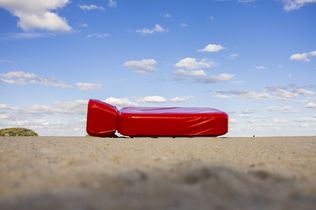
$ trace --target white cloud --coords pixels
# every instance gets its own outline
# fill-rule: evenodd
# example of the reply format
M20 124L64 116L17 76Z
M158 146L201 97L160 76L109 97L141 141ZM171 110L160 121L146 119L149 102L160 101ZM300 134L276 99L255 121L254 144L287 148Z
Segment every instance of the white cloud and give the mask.
M128 98L121 98L109 97L104 100L105 102L115 106L123 107L126 106L137 106L137 103L133 102Z
M38 84L48 86L63 88L67 88L71 87L71 86L65 83L54 78L43 77L32 73L21 71L12 71L2 74L0 74L0 82L10 84L20 85L33 84Z
M310 90L308 90L304 88L293 86L289 86L291 87L267 87L265 91L273 95L275 98L285 100L289 100L297 97L304 96L310 96L314 95L314 92Z
M159 96L146 96L138 100L141 103L163 103L167 102L167 99L165 97Z
M264 99L274 99L287 100L291 100L298 97L309 97L315 94L314 93L314 92L301 87L294 86L290 86L288 87L266 87L263 91L243 90L239 90L219 91L215 91L215 95L216 97L225 98L237 97L245 99L251 99L255 100Z
M108 3L108 7L112 8L116 8L117 6L117 1L115 0L109 0Z
M157 24L155 24L153 28L149 28L137 29L136 32L141 34L144 35L150 35L155 33L159 33L166 32L166 28L165 30L161 25Z
M77 83L76 84L76 85L79 89L84 90L93 90L98 89L102 86L99 84L84 82L79 82Z
M206 76L206 72L205 74L204 70L188 70L180 69L175 71L175 75L178 76L183 77L181 76L197 77L201 77Z
M153 59L144 59L140 60L133 60L127 61L122 65L127 68L135 71L139 73L143 73L150 72L154 71L157 64L157 62Z
M88 39L93 38L101 39L104 38L108 38L110 35L107 33L91 33L93 34L89 34L85 37Z
M296 53L291 55L290 58L292 60L299 61L310 62L310 60L312 57L316 57L316 51L312 51L310 52Z
M205 83L214 83L222 81L229 81L233 79L234 75L225 73L220 73L222 74L208 76L204 77L198 78L198 81Z
M6 109L10 108L10 106L6 104L0 104L0 109Z
M221 81L227 81L231 80L234 76L235 75L224 73L223 73L216 75L207 75L203 69L198 69L201 68L209 68L215 66L215 64L211 61L203 59L202 60L198 60L194 58L187 57L178 61L174 66L181 69L177 69L174 73L176 81L177 80L183 80L181 79L189 78L193 79L198 82L205 83L213 83Z
M51 31L70 31L71 29L66 20L66 19L59 16L54 12L51 12L51 10L56 10L65 6L70 0L48 0L50 1L36 0L27 1L19 0L0 0L0 6L8 10L15 16L19 18L18 25L21 29L26 30L39 29Z
M152 96L146 96L138 98L134 98L134 100L133 100L130 98L120 98L110 97L105 99L104 101L107 103L117 106L121 107L130 106L136 106L140 103L161 103L172 102L179 103L184 102L193 98L192 96L177 96L170 99L170 100L165 97L161 96L154 95Z
M176 96L178 97L171 98L170 101L173 102L180 102L178 103L183 102L184 102L189 100L193 98L192 96Z
M0 114L0 120L10 119L8 118L10 117L6 114Z
M87 106L88 100L75 100L73 101L61 101L46 105L40 104L35 104L31 106L21 108L16 106L14 110L7 110L7 112L3 113L2 120L0 120L0 127L14 127L18 126L25 127L32 129L39 133L41 135L81 135L81 136L85 135L85 122ZM7 105L9 107L13 106Z
M23 114L41 114L52 115L63 114L67 115L72 114L84 114L86 111L86 109L88 101L86 100L76 100L72 101L60 101L56 102L51 105L34 104L34 105L18 110Z
M308 102L305 107L307 108L316 109L316 103L312 102Z
M197 51L204 52L217 52L222 50L225 49L222 45L218 44L208 44L208 45L203 48L204 49L200 49Z
M179 68L190 69L208 68L210 68L215 66L214 62L213 62L209 60L204 59L198 60L195 58L190 57L186 57L178 61L175 65L175 67Z
M179 69L174 72L175 78L177 80L181 80L186 78L190 78L195 80L196 82L207 83L214 83L222 81L228 81L233 79L234 75L225 73L220 74L216 75L208 75L203 71L205 70L187 70Z
M105 9L101 6L99 6L92 4L88 5L84 4L85 5L78 5L78 7L82 10L89 10L87 11L94 10L103 10Z
M284 7L283 7L285 11L289 11L296 10L302 7L306 4L316 3L316 0L284 0Z
M309 56L316 57L316 50L314 51L309 52Z
M303 61L308 62L310 61L309 57L307 53L294 53L296 54L292 54L290 57L291 60L299 61Z
M264 92L246 91L232 90L230 91L215 91L215 95L216 97L225 98L229 98L235 96L235 97L239 97L245 99L250 99L257 100L270 98L270 96L268 93Z
M0 111L3 112L15 110L19 109L17 108L19 107L9 105L7 104L0 104Z

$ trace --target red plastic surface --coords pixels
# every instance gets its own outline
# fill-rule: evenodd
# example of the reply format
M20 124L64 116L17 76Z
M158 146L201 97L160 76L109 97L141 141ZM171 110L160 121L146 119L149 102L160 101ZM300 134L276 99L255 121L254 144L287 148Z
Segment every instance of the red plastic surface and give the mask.
M103 137L110 136L114 136L116 130L120 133L127 136L215 136L224 135L228 130L228 115L224 112L215 109L209 108L162 107L158 108L150 107L126 107L118 111L116 107L98 100L89 100L87 116L87 131L89 135Z
M116 107L98 100L90 99L88 105L87 118L87 122L86 129L87 133L92 136L96 136L105 137L113 136L116 134L114 134L117 129L118 113L118 111Z
M144 107L128 107L120 109L118 128L119 133L129 136L213 136L224 135L228 130L228 115L221 111L215 109L209 108L162 107L154 108Z

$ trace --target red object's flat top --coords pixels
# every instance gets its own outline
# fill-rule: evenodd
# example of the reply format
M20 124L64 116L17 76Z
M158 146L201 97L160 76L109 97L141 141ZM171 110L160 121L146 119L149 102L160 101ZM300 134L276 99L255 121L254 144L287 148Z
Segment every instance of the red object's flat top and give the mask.
M216 109L211 108L199 107L125 107L120 110L121 113L127 114L146 115L162 115L166 114L167 115L171 115L175 114L175 115L179 114L183 115L192 114L209 114L224 113Z

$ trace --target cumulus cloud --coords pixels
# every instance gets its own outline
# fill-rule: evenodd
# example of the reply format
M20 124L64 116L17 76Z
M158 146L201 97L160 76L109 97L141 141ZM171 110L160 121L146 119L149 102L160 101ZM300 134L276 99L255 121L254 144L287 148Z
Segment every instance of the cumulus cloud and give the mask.
M6 73L0 74L0 83L3 83L17 85L23 85L34 84L47 86L61 88L72 88L73 86L66 83L55 78L48 77L44 77L33 73L21 71L11 71ZM74 85L81 90L93 90L97 89L101 87L101 84L97 84L86 82L79 82Z
M174 79L179 80L188 79L186 78L192 79L198 82L205 83L213 83L221 81L227 81L232 80L233 76L235 75L224 73L223 73L215 75L207 75L204 70L199 68L210 68L216 65L212 62L212 61L204 59L198 60L194 58L188 57L178 61L175 65L175 67L179 68L174 73Z
M314 51L299 53L292 54L290 57L290 60L299 61L310 62L310 61L312 57L316 57L316 50Z
M305 107L308 108L312 109L316 109L316 103L312 102L308 102Z
M186 57L178 61L175 65L175 67L179 68L188 69L193 69L206 68L210 68L215 66L214 62L213 62L209 60L204 59L198 60L195 58L190 57Z
M119 98L113 97L109 97L104 100L105 102L115 106L123 107L126 106L137 106L137 103L136 103L132 101L128 98Z
M216 97L225 98L238 97L238 98L254 100L270 99L291 100L298 97L309 97L314 95L314 92L310 90L292 85L288 87L267 87L263 90L261 91L247 90L238 90L220 91L216 91L214 92Z
M312 57L316 57L316 50L314 51L309 52L309 55Z
M155 103L166 103L168 102L181 103L185 102L194 97L190 96L176 96L172 98L169 99L163 96L155 95L151 95L153 96L135 97L130 98L128 97L118 98L114 97L110 97L105 99L104 101L115 106L123 107L128 106L138 106L138 104Z
M283 0L284 4L284 7L283 7L285 11L289 11L296 10L302 7L307 4L316 3L316 0Z
M310 96L314 95L314 92L301 87L292 86L286 87L279 87L275 86L277 87L266 87L266 89L265 91L270 93L274 95L275 98L284 100L288 100L293 99L300 96Z
M207 76L199 78L198 77L198 81L205 83L214 83L222 81L229 81L233 79L234 77L234 75L225 73L222 73L220 74Z
M22 71L12 71L2 74L0 74L0 83L14 84L18 85L35 84L43 85L48 86L62 88L67 88L71 87L71 86L65 83L54 78L44 77L37 75L36 74Z
M193 98L192 96L176 96L178 97L171 98L170 101L173 102L177 102L178 103L187 101Z
M5 114L0 114L0 120L2 120L9 119L9 115Z
M154 71L157 64L157 62L153 59L143 59L141 60L131 60L127 61L122 65L125 67L139 73L145 73Z
M246 91L240 90L232 90L228 91L215 91L215 96L217 97L224 98L239 97L245 99L251 99L255 100L264 99L270 98L270 95L268 93L264 92Z
M291 60L297 61L301 61L308 62L310 61L308 53L294 53L296 54L292 54L290 57Z
M77 85L76 86L81 90L95 90L101 88L101 84L90 83L86 82L79 82L75 84Z
M105 9L101 6L96 5L92 4L86 5L88 4L84 4L82 5L78 5L78 7L82 10L89 10L87 11L94 10L103 10Z
M204 70L189 70L179 69L177 70L176 70L174 74L177 76L181 77L185 76L194 77L202 77L206 76L206 72L205 74Z
M157 24L155 24L154 27L150 28L137 29L136 32L141 34L144 35L150 35L155 33L159 33L166 32L166 28L165 30L161 25Z
M26 1L18 0L0 0L0 7L4 8L11 12L15 16L19 18L18 25L21 29L26 30L39 29L51 31L70 31L71 29L66 20L66 19L59 16L51 10L56 10L64 7L70 0L51 0L47 1L39 0Z
M83 100L79 99L81 100L67 101L61 101L55 102L51 105L49 105L35 104L29 107L24 108L20 108L19 112L29 114L44 114L48 115L67 114L65 115L74 114L84 114L86 111L86 109L88 101L87 100Z
M233 79L234 75L225 73L223 73L215 75L208 75L203 71L205 70L187 70L179 69L174 72L175 79L178 80L188 79L192 79L197 82L209 84L207 83L214 83L222 81L228 81Z
M6 104L0 104L0 111L1 111L16 110L17 108L17 107Z
M138 100L141 103L163 103L167 102L167 99L165 97L161 96L146 96Z
M218 44L208 44L208 45L203 48L204 49L200 49L197 51L204 52L218 52L224 49L225 49L222 45Z

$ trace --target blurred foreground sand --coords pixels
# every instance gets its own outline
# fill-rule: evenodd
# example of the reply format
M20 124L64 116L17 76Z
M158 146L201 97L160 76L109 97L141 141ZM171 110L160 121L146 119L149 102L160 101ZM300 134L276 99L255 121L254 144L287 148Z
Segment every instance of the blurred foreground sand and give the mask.
M253 209L293 209L316 210L316 137L280 137L258 138L117 138L67 137L0 137L0 209L36 209L40 210L51 209L119 209L160 209L180 210L191 209L238 209L242 210Z

